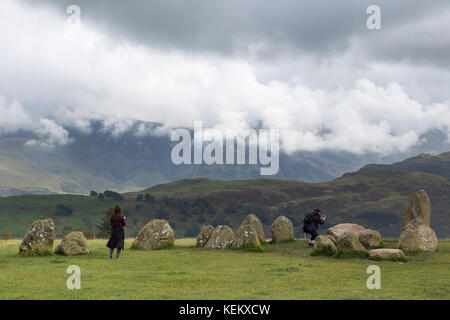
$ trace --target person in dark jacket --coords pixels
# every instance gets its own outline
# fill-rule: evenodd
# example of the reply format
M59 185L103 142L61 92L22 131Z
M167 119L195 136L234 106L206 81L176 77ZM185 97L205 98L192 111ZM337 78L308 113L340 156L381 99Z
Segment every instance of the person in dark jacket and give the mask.
M116 259L119 259L120 253L124 248L124 241L125 237L124 232L124 228L126 225L126 218L122 214L122 210L120 206L115 206L113 213L110 217L110 221L112 229L110 238L107 244L107 247L110 248L110 260L113 256L114 249L117 248Z
M318 228L319 224L324 224L326 217L325 215L321 215L321 211L320 209L316 209L311 213L307 215L306 215L303 221L304 223L303 230L306 234L310 234L311 238L309 242L309 247L314 247L314 241L315 239L318 235Z

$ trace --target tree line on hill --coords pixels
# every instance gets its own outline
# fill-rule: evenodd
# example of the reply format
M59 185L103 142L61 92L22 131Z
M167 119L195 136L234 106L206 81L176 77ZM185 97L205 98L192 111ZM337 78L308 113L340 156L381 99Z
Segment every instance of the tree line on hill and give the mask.
M123 201L124 199L124 197L120 194L118 192L110 191L112 190L107 190L102 193L98 193L95 191L91 191L90 194L91 197L96 197L101 200L108 198L118 201Z
M234 215L239 216L244 216L250 213L256 213L264 225L270 225L273 219L274 215L283 215L289 218L296 227L301 224L293 207L289 205L278 208L275 213L273 209L264 205L246 204L233 200L221 207L215 207L207 197L185 198L179 198L164 196L158 199L149 193L135 195L135 203L131 208L128 201L122 209L125 216L130 216L133 212L138 213L145 207L147 217L150 212L153 218L160 219L171 220L171 224L180 236L190 237L194 237L198 235L201 226L207 224L232 226L232 218ZM83 232L89 238L99 237L100 238L108 238L111 231L109 219L112 212L112 208L108 208L96 226L96 230L93 232L89 230L76 230ZM120 202L125 200L123 196L117 192L107 190L102 193L91 191L90 196L101 200L110 199ZM74 211L69 205L59 204L54 209L54 214L61 216L70 216ZM74 230L67 225L63 231L64 235ZM181 229L177 231L177 222L182 224Z
M131 208L135 213L140 212L145 204L151 204L151 207L146 206L146 210L151 210L153 218L169 220L172 226L180 236L190 237L194 237L198 235L201 226L207 224L212 224L213 226L224 225L232 226L231 219L233 215L244 216L250 213L256 213L264 225L270 225L275 215L283 215L288 217L296 228L301 225L301 220L292 206L281 207L275 212L268 207L263 205L257 205L243 204L236 201L232 201L223 208L218 208L211 204L210 199L202 197L191 198L177 198L165 196L158 199L149 194L138 194L135 199L135 206ZM109 220L112 210L110 207L97 225L98 232L97 237L108 237L111 230ZM128 209L123 207L123 214L127 216L133 213ZM177 229L177 223L183 223L182 231Z

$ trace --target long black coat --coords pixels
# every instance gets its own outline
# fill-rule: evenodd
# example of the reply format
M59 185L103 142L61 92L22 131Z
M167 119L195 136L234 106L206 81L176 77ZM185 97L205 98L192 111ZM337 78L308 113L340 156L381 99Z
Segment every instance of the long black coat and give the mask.
M123 226L122 228L113 228L111 234L110 238L107 244L107 247L111 249L117 248L124 249L124 240L125 238Z
M126 224L124 216L120 216L120 218L115 220L112 220L111 223L112 229L110 238L107 244L107 246L111 249L117 248L124 249L124 241L125 237L124 232L124 228L123 228Z

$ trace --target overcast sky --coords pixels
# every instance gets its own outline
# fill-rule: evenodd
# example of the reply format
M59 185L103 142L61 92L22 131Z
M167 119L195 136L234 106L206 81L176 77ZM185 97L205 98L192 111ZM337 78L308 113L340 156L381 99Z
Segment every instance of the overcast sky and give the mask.
M89 119L105 119L108 129L118 134L130 127L128 118L165 123L167 128L183 126L192 127L195 120L202 120L205 126L221 128L244 128L261 126L280 130L285 151L333 149L355 152L389 152L405 151L421 142L421 135L432 129L438 129L450 136L450 1L401 1L328 0L316 1L280 0L187 0L131 1L1 0L0 5L0 134L32 129L41 139L30 144L54 145L71 143L66 128L74 126L82 130L89 130ZM366 8L375 3L381 8L381 30L368 30ZM81 28L68 27L66 8L72 4L78 5L81 10Z

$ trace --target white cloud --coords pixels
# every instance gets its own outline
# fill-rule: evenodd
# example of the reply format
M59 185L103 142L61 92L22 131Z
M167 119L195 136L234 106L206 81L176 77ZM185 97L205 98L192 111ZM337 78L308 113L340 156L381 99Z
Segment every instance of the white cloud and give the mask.
M53 121L48 119L40 119L40 127L34 131L38 137L38 139L28 140L25 145L32 146L37 146L45 148L53 148L59 146L63 146L69 143L71 140L69 137L69 132L57 124Z
M34 124L30 116L23 108L24 107L15 100L8 104L5 98L0 95L0 134L15 132L19 130L28 130L33 129Z
M192 127L195 120L202 120L207 127L244 129L261 125L267 128L280 129L283 147L286 151L334 149L360 153L367 151L386 153L405 150L421 142L419 137L430 129L439 129L449 134L450 105L444 101L435 103L419 83L402 83L409 71L414 72L415 68L404 63L397 82L395 71L398 65L382 64L365 60L360 64L354 61L359 55L355 47L352 52L323 61L315 61L314 57L293 56L282 63L271 65L255 58L223 57L206 53L191 53L179 50L162 50L115 40L113 36L100 33L85 23L77 30L66 29L65 18L48 9L35 9L10 0L2 0L0 7L0 94L20 100L25 108L0 107L0 116L3 112L23 114L16 123L8 117L0 121L0 129L6 132L24 127L33 128L39 138L28 143L46 146L63 145L70 141L66 127L71 126L86 131L90 130L90 119L103 119L106 130L118 136L128 129L132 122L123 118L162 122L166 128L179 127ZM410 88L421 88L424 99L418 102L410 96ZM439 71L434 71L425 78L439 78ZM140 126L136 135L152 132ZM280 77L281 72L291 72L292 77ZM442 71L447 78L448 71Z

